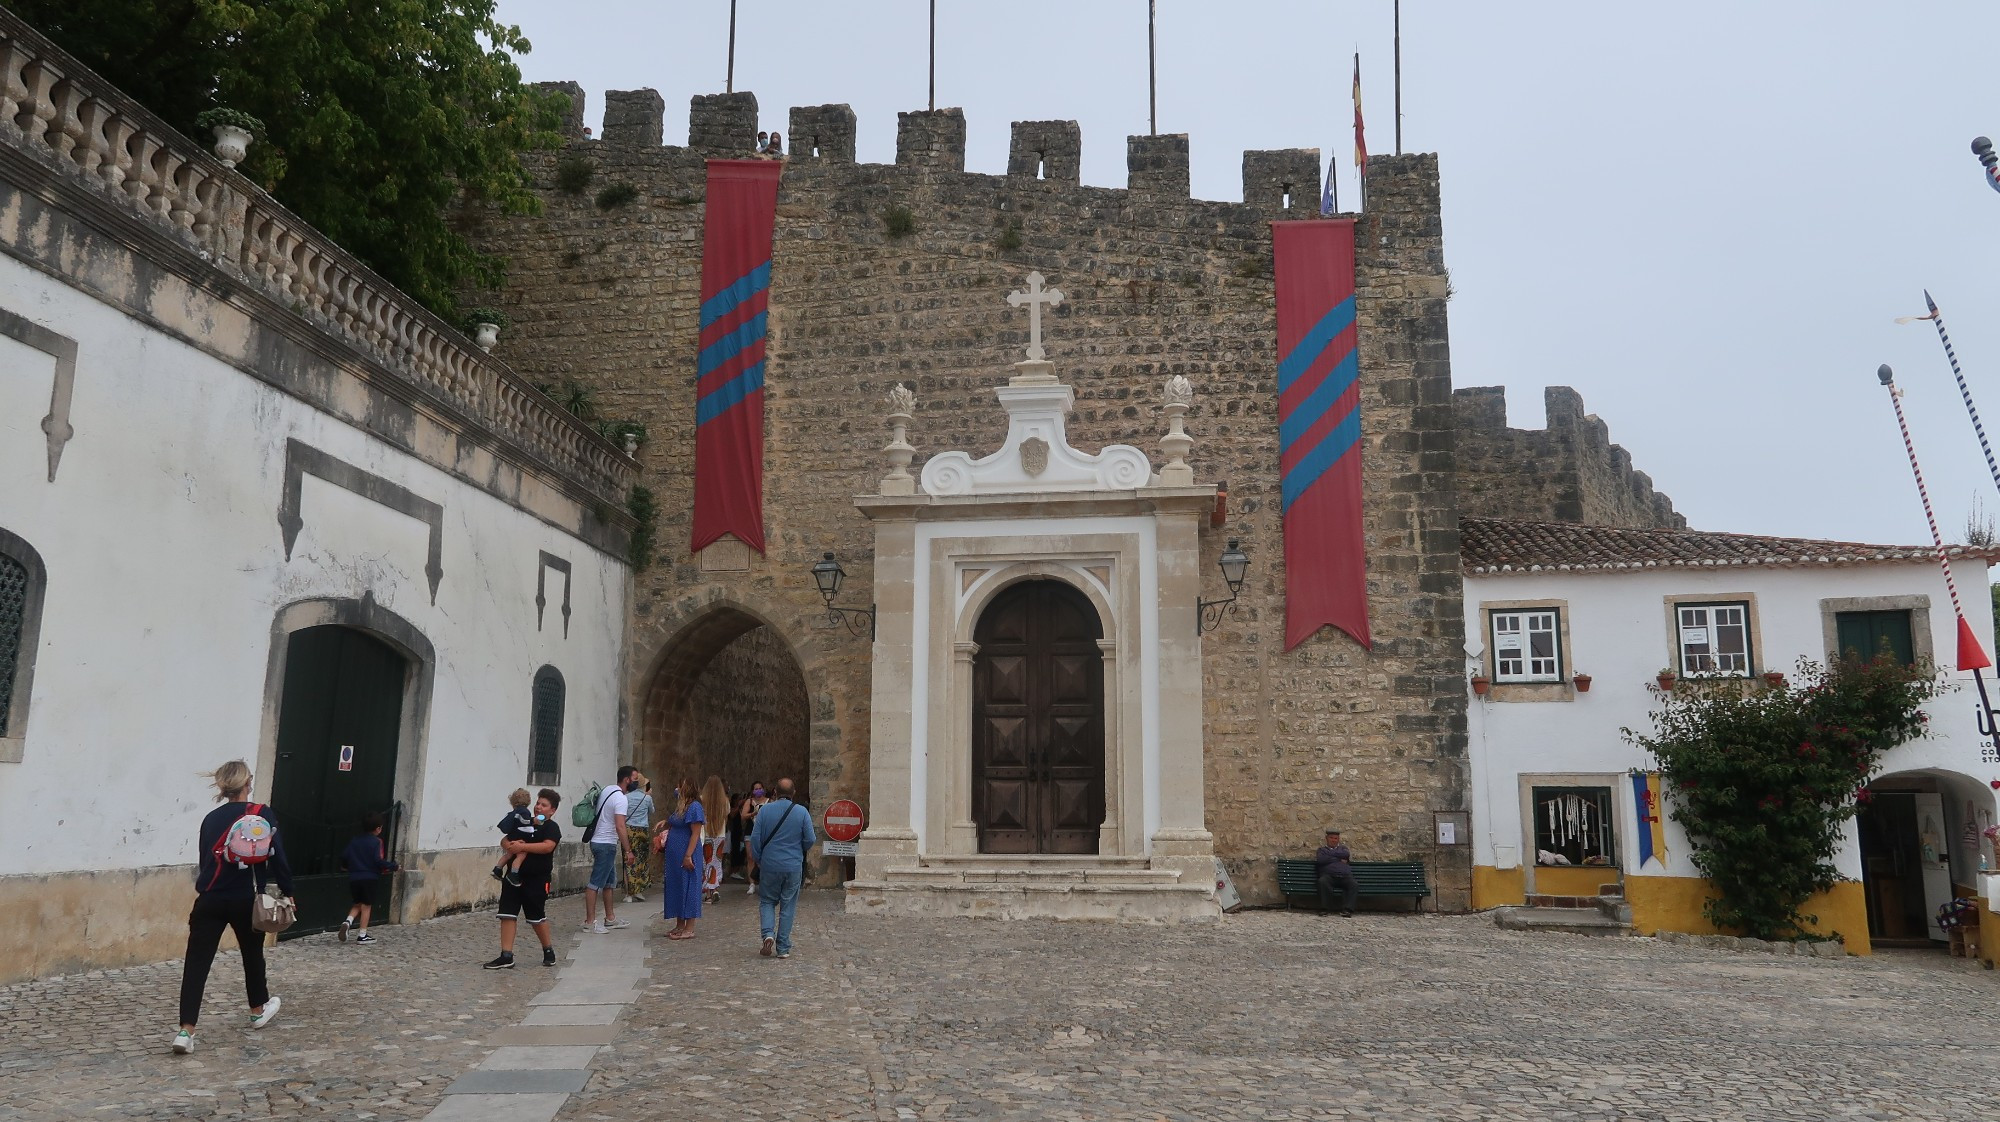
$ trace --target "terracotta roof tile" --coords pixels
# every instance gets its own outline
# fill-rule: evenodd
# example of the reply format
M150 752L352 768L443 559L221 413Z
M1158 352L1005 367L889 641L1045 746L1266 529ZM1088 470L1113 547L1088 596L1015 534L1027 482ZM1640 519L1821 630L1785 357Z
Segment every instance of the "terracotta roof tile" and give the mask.
M1835 566L1935 561L1935 551L1929 546L1897 546L1673 529L1639 529L1465 517L1460 520L1462 563L1467 574L1544 571L1603 571L1654 568L1771 567ZM2000 547L1948 546L1951 558L2000 562Z

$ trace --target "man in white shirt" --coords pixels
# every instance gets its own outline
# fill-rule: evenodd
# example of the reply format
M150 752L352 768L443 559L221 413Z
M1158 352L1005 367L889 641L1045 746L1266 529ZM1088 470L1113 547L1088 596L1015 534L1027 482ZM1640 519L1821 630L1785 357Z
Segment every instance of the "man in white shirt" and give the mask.
M592 859L592 870L584 900L586 914L583 928L596 933L629 926L628 922L615 918L613 900L620 870L629 859L627 821L628 802L626 793L637 781L638 769L630 764L620 767L616 785L604 791L598 801L594 825L586 836ZM602 921L596 918L596 906L601 898L603 910Z

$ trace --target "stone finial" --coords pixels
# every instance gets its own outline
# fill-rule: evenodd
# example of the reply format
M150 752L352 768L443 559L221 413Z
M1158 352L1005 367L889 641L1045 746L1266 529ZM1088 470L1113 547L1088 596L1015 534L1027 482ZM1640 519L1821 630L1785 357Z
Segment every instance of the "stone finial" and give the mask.
M907 427L911 421L916 402L915 394L908 386L896 382L887 395L890 412L888 421L892 429L892 439L884 448L892 470L881 480L880 491L881 495L914 495L916 490L916 479L907 471L916 450L906 440Z
M1175 374L1167 380L1164 390L1164 409L1169 421L1169 430L1160 440L1161 449L1169 460L1161 470L1159 480L1162 486L1192 486L1194 482L1192 468L1184 461L1195 441L1184 432L1184 415L1193 402L1193 387L1185 375Z

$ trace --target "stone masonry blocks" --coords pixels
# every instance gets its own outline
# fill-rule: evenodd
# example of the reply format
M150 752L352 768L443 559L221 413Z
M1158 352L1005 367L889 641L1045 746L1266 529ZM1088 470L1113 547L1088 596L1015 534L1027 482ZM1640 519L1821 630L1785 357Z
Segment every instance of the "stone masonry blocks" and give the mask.
M1246 205L1261 209L1269 218L1284 215L1288 200L1292 209L1300 211L1296 217L1317 214L1321 190L1319 149L1246 150L1242 162L1243 200Z
M663 142L664 99L657 90L645 88L631 91L607 91L602 139L605 143L644 147L659 147Z
M731 158L750 158L754 153L758 123L758 103L753 92L696 95L691 99L688 148L698 155Z
M828 104L819 106L791 108L789 116L789 132L785 151L791 162L812 161L852 164L856 157L856 118L851 106L844 104Z
M921 167L944 171L963 172L965 163L966 125L962 108L898 113L897 163L902 166Z
M1080 184L1081 137L1079 124L1074 121L1013 121L1007 175L1041 179L1052 183Z
M1128 186L1131 191L1188 198L1191 194L1189 163L1189 139L1187 133L1128 136Z
M537 82L537 88L545 92L564 94L568 99L568 104L557 131L567 140L581 140L585 138L585 128L586 94L578 82Z
M1587 412L1580 395L1571 387L1551 386L1544 390L1546 424L1540 431L1507 427L1505 391L1503 387L1463 387L1452 391L1458 433L1457 486L1463 512L1473 516L1645 528L1679 528L1687 525L1668 497L1655 491L1649 475L1635 469L1628 451L1611 442L1606 424Z

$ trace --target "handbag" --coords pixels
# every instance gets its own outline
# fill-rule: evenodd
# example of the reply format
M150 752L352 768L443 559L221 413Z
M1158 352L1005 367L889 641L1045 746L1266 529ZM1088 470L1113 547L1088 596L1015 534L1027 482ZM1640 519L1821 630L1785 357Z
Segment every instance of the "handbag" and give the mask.
M274 886L258 890L252 898L252 926L257 931L273 933L283 932L295 924L297 917L295 901L277 894Z

